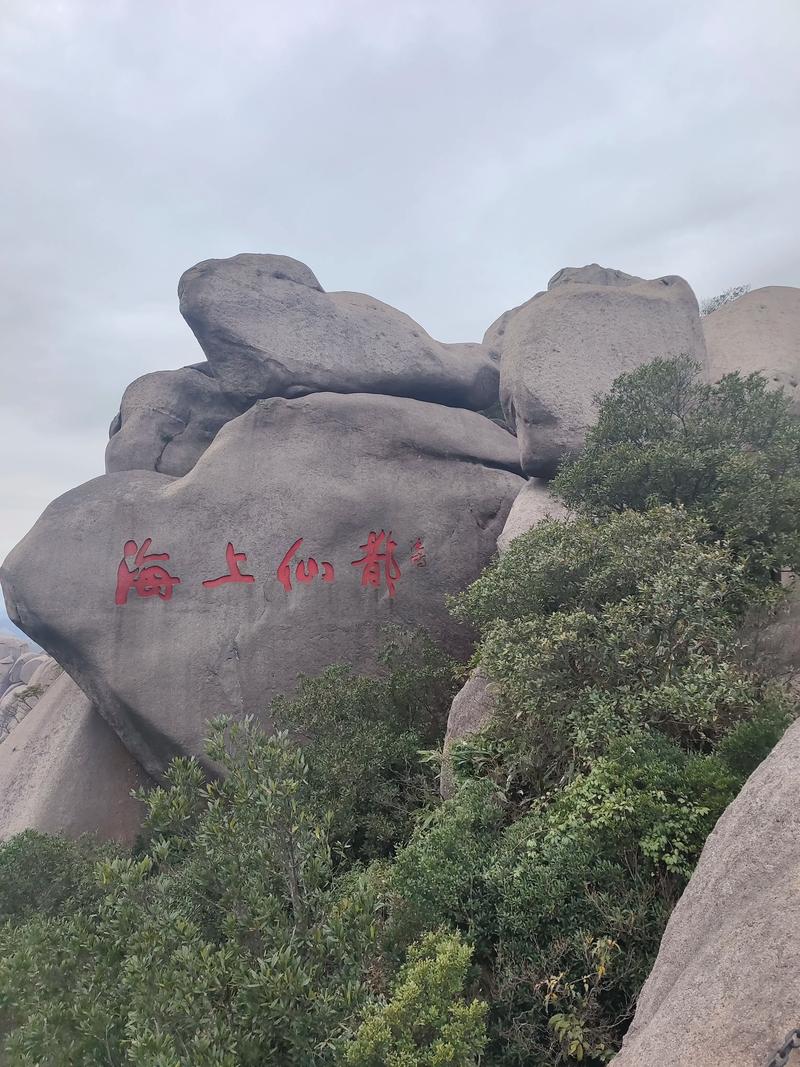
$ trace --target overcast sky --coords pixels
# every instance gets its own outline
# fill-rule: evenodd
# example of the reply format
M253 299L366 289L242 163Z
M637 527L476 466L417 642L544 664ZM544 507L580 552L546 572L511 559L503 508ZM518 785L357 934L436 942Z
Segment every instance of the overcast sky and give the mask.
M366 291L406 311L442 340L477 340L497 314L536 293L559 267L596 261L639 275L682 274L702 298L736 283L800 285L800 0L427 0L297 0L277 3L246 0L0 0L0 559L54 496L102 471L107 428L126 383L146 371L194 362L203 356L177 311L176 285L181 272L198 260L249 251L285 253L309 263L325 288Z

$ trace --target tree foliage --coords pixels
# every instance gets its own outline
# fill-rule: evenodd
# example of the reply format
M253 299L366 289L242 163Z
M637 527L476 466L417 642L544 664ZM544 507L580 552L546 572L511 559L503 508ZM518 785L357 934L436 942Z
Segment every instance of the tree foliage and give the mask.
M800 429L783 392L770 390L764 376L729 374L714 386L701 381L698 365L684 357L672 360L657 360L617 379L600 406L597 424L588 434L585 450L559 472L553 487L577 513L598 520L627 508L641 510L660 504L679 505L706 518L712 540L724 539L757 577L766 582L780 567L800 567L800 527L796 521L800 504Z

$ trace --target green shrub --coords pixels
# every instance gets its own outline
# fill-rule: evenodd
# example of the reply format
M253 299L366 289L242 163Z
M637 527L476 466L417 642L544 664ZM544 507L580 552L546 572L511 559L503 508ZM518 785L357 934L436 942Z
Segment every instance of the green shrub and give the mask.
M21 923L34 916L55 916L89 902L97 893L93 874L93 863L114 854L113 846L100 843L87 836L75 842L28 830L0 844L0 922Z
M640 731L658 731L688 750L707 751L737 724L752 718L764 697L764 685L738 663L738 627L746 605L774 594L748 580L745 566L725 545L708 543L706 521L677 508L660 507L644 513L623 511L598 524L587 520L542 523L521 537L454 604L459 616L475 622L483 632L478 654L482 667L495 681L501 696L492 734L504 743L494 749L506 780L526 798L563 783L604 753L612 741Z
M394 628L388 630L382 658L387 673L382 677L355 676L348 667L333 666L317 677L302 679L293 697L275 700L270 712L281 727L295 731L303 740L308 766L309 786L314 797L333 812L331 837L347 846L349 859L388 856L410 833L416 810L432 803L437 795L434 770L421 753L441 741L451 701L457 687L454 661L442 652L424 632L409 632Z
M208 754L227 770L225 779L205 784L195 763L180 761L173 767L171 784L148 795L149 838L139 857L105 859L94 868L102 893L88 906L0 930L0 1034L5 1035L2 1062L10 1067L66 1067L131 1063L141 1067L226 1067L336 1063L344 1039L370 995L367 979L376 941L376 902L368 879L356 872L337 878L326 830L327 819L310 794L303 755L283 734L267 738L247 724L226 731L216 723Z
M657 360L617 379L600 406L598 422L589 433L584 451L560 471L552 487L579 513L598 519L625 508L642 510L655 504L676 504L705 516L713 539L725 539L736 554L745 558L753 575L765 582L776 569L800 566L800 529L796 518L800 504L800 427L790 412L789 399L780 391L771 391L764 376L729 374L714 386L701 382L699 365L684 357L672 360Z
M458 935L436 932L427 935L409 950L408 959L395 982L388 1002L371 1008L346 1052L345 1061L350 1067L467 1067L477 1064L486 1042L486 1003L476 999L467 1002L463 996L471 952Z

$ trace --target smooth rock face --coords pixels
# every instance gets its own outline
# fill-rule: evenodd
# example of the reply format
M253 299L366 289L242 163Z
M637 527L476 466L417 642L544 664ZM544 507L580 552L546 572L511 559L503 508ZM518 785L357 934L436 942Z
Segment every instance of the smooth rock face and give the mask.
M760 371L777 387L783 387L792 400L795 413L800 414L800 288L773 286L752 291L703 318L702 322L708 354L710 379L714 382L727 373L738 371L744 374Z
M648 281L594 265L582 268L565 268L552 278L549 289L500 317L487 331L483 344L501 357L500 399L507 423L517 434L524 471L533 476L551 478L562 458L581 449L587 429L596 419L595 396L606 392L616 377L654 359L687 354L705 366L705 347L696 298L686 281L674 275Z
M286 256L243 254L228 259L203 261L183 274L179 286L180 310L199 342L217 379L229 396L246 405L260 398L280 396L290 398L321 391L366 392L409 397L481 411L497 402L499 374L497 363L480 344L443 344L433 339L407 315L363 293L325 293L310 268Z
M785 1035L800 1023L800 942L796 936L800 925L800 803L800 723L794 724L726 811L706 843L697 868L668 923L654 968L640 995L636 1015L620 1054L612 1060L614 1067L719 1067L764 1067L783 1042Z
M154 775L177 753L202 754L207 720L220 714L265 713L273 696L291 691L300 672L315 674L334 661L369 670L387 622L424 627L456 651L466 651L465 636L450 617L443 599L475 578L492 556L512 502L522 487L513 436L479 414L400 398L329 393L292 400L264 400L224 427L190 473L180 480L147 471L122 472L95 479L53 502L0 569L9 615L59 660L112 725L130 752ZM255 580L202 585L236 570ZM391 534L395 564L380 533ZM301 538L293 558L280 565Z
M140 827L143 813L142 804L130 797L130 791L153 783L126 751L107 723L95 712L87 698L67 675L60 677L0 748L0 840L27 829L75 838L86 832L131 845Z
M106 471L110 473L123 470L151 470L179 477L191 470L223 425L241 413L242 408L226 397L217 381L207 373L193 367L147 374L137 379L125 390L119 413L112 424L110 438L106 451Z
M446 800L455 793L455 782L452 765L449 754L453 743L473 734L480 732L490 721L496 709L497 696L495 686L479 667L471 675L463 687L455 696L449 713L442 755L440 786L441 796Z
M498 550L501 554L506 551L512 540L529 530L544 518L561 519L568 517L569 513L564 504L550 492L547 483L539 479L530 479L521 490L514 502L502 531L497 541Z

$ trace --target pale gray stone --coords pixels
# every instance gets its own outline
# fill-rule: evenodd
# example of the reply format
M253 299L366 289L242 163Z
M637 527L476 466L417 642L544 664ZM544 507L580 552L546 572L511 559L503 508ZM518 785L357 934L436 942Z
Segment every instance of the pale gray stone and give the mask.
M43 653L30 655L23 660L19 660L15 666L15 673L22 684L27 685L33 685L32 680L36 673L47 667L47 665L53 662L52 658Z
M151 470L180 477L191 469L224 424L241 413L242 409L223 393L218 382L207 373L197 367L186 367L181 369L149 373L135 380L124 392L119 413L112 424L109 442L106 449L106 471L110 473L123 470Z
M37 660L41 654L33 651L27 651L20 654L14 662L8 674L7 679L9 685L17 684L26 680L23 674L26 665L32 661Z
M487 409L498 400L498 365L480 344L444 344L433 339L410 317L366 294L345 292L325 293L309 268L288 256L244 254L227 259L203 261L184 273L179 284L180 309L204 351L214 373L228 394L247 404L259 398L276 396L293 397L320 391L379 393L420 399L477 410Z
M595 397L606 392L616 377L656 358L687 354L705 366L706 354L696 298L687 283L676 275L646 281L595 265L583 268L565 268L552 279L550 289L500 317L487 331L483 344L501 357L501 401L507 424L517 434L523 466L528 475L551 477L563 457L581 450L587 430L596 419Z
M718 1067L764 1067L789 1031L800 1024L800 940L800 853L796 845L800 837L800 723L795 723L724 813L706 843L697 868L667 925L655 966L639 997L635 1018L613 1067Z
M450 752L453 743L480 732L489 724L496 710L497 704L497 695L496 686L489 679L482 669L478 667L471 675L463 687L455 696L449 713L442 755L442 763L440 781L440 791L443 798L447 799L455 793L455 782Z
M364 394L314 394L304 398L264 400L224 427L190 473L179 480L148 471L119 472L93 480L54 501L0 570L10 617L62 663L113 726L130 752L152 773L161 772L172 754L201 754L209 717L255 713L267 724L271 697L291 690L300 672L314 674L335 661L370 669L387 623L424 627L454 651L467 651L468 634L452 620L444 600L475 579L492 556L513 500L523 486L513 437L480 414L407 399ZM169 599L140 597L131 589L126 605L115 605L115 584L126 541L140 546L151 537L150 553L170 553L170 559L156 562L180 580ZM376 587L365 585L364 545L381 531L392 532L400 574L392 597L381 566ZM296 559L314 557L320 572L306 585L292 567L290 592L285 589L277 573L285 553L303 537ZM247 556L240 569L257 580L204 589L202 582L225 575L227 543ZM335 581L323 582L326 561L335 567Z
M512 540L527 532L543 519L547 518L560 520L568 517L569 513L564 504L551 493L546 482L539 479L530 479L522 489L515 500L497 543L498 550L501 554L507 550Z
M36 687L43 692L47 690L63 672L62 668L52 657L45 655L31 676L28 683L32 688Z
M773 286L752 291L705 317L702 322L708 354L710 379L715 382L725 374L737 371L747 374L761 371L775 387L783 387L792 401L794 413L800 415L800 288Z
M0 840L28 829L75 838L86 832L131 845L140 828L144 807L130 796L130 791L153 784L72 680L64 673L0 747Z

